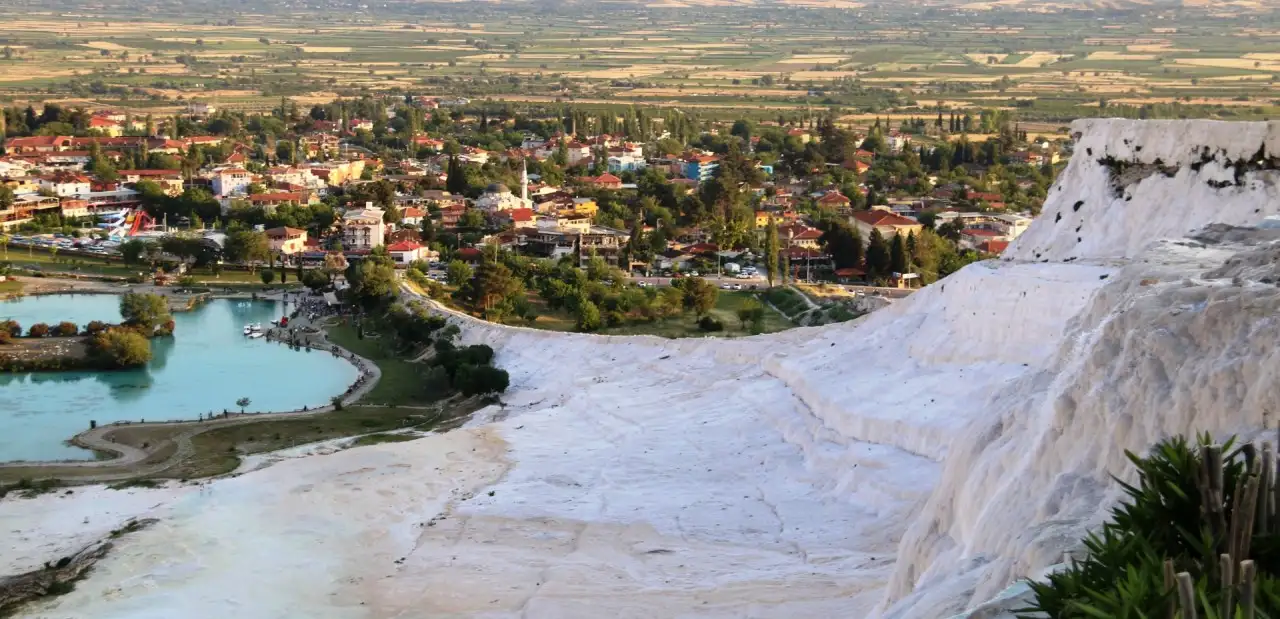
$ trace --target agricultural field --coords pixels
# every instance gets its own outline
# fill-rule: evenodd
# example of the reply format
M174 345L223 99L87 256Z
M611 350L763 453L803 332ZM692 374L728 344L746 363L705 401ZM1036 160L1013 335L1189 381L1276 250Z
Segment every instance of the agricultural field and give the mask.
M271 109L285 96L302 106L371 93L432 95L530 103L618 104L686 107L708 116L794 117L822 107L854 122L883 115L927 117L939 109L1017 108L1020 118L1055 125L1079 116L1105 115L1270 118L1280 114L1280 30L1265 7L1143 8L1116 18L1105 9L1025 9L1018 4L913 6L908 3L856 3L837 0L704 6L683 0L660 3L564 3L529 11L519 3L393 3L373 8L294 11L228 3L209 13L134 2L66 3L61 13L25 1L0 7L0 104L46 101L156 113L179 112L197 100L223 108L256 111Z

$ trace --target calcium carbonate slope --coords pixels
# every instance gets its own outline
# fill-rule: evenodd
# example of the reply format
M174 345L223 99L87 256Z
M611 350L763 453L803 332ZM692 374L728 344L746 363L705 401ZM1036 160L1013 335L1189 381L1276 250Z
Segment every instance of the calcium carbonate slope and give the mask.
M1267 169L1277 127L1263 124L1076 122L1077 153L1036 223L1001 260L976 264L859 322L737 340L670 340L559 334L462 321L467 341L492 343L513 379L503 407L490 410L462 430L417 441L284 461L190 495L155 494L157 506L115 505L114 519L129 511L160 516L161 523L123 543L76 591L29 613L41 617L436 617L946 617L974 608L1024 576L1040 574L1101 520L1117 493L1108 476L1129 474L1122 455L1175 432L1251 430L1260 427L1280 384L1279 327L1271 232L1215 230L1196 241L1177 240L1213 222L1247 225L1277 211L1276 173ZM73 528L63 519L45 525L38 514L75 504L74 498L0 505L0 523L29 540L26 551L56 553ZM1224 165L1263 154L1238 177Z

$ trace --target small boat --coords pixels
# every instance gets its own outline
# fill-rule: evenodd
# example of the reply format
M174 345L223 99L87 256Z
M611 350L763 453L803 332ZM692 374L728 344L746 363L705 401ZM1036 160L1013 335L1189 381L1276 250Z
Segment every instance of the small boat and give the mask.
M252 339L258 339L264 337L264 333L260 331L250 333L249 338Z
M248 324L246 324L243 328L243 334L245 335L249 335L251 334L253 329L252 325Z
M251 328L252 333L260 333L264 330L261 323L254 323Z

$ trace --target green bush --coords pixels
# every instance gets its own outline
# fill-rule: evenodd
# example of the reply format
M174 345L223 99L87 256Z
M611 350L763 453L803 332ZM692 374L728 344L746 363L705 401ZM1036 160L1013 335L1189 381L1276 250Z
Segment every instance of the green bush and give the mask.
M705 316L699 320L698 325L701 330L707 332L718 332L724 330L724 326L721 321L710 316Z
M108 367L123 368L140 366L151 360L151 350L149 340L132 329L116 328L97 334L91 341L91 353Z
M479 366L463 365L459 369L454 381L455 387L467 396L495 393L500 393L506 390L509 385L509 377L507 371L487 366Z
M66 321L62 321L52 329L53 336L68 337L77 335L80 332L78 327L74 322Z
M1173 616L1170 606L1178 604L1173 572L1188 573L1193 584L1184 593L1196 601L1200 616L1218 618L1225 604L1228 615L1235 616L1235 602L1251 591L1260 617L1280 617L1280 581L1275 576L1280 567L1280 522L1271 503L1255 506L1260 489L1264 498L1274 493L1275 462L1268 446L1260 459L1252 445L1233 450L1231 440L1224 447L1211 446L1206 435L1194 446L1182 436L1158 444L1148 457L1128 456L1140 473L1136 485L1121 483L1127 499L1112 510L1110 521L1082 542L1088 556L1049 576L1046 583L1030 583L1036 601L1019 613L1039 613L1052 619L1102 618L1133 619ZM1258 569L1252 587L1223 580L1223 563L1238 575L1246 558Z
M28 337L35 338L40 338L47 337L51 331L50 327L44 323L37 323L30 326L28 333Z

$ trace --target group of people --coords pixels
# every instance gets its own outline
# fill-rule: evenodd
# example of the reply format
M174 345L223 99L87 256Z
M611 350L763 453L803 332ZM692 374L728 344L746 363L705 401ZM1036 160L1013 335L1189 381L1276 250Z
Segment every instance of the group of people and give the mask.
M291 317L294 319L305 315L308 319L313 321L319 318L337 314L337 308L331 305L321 296L302 296L296 302L296 307Z

